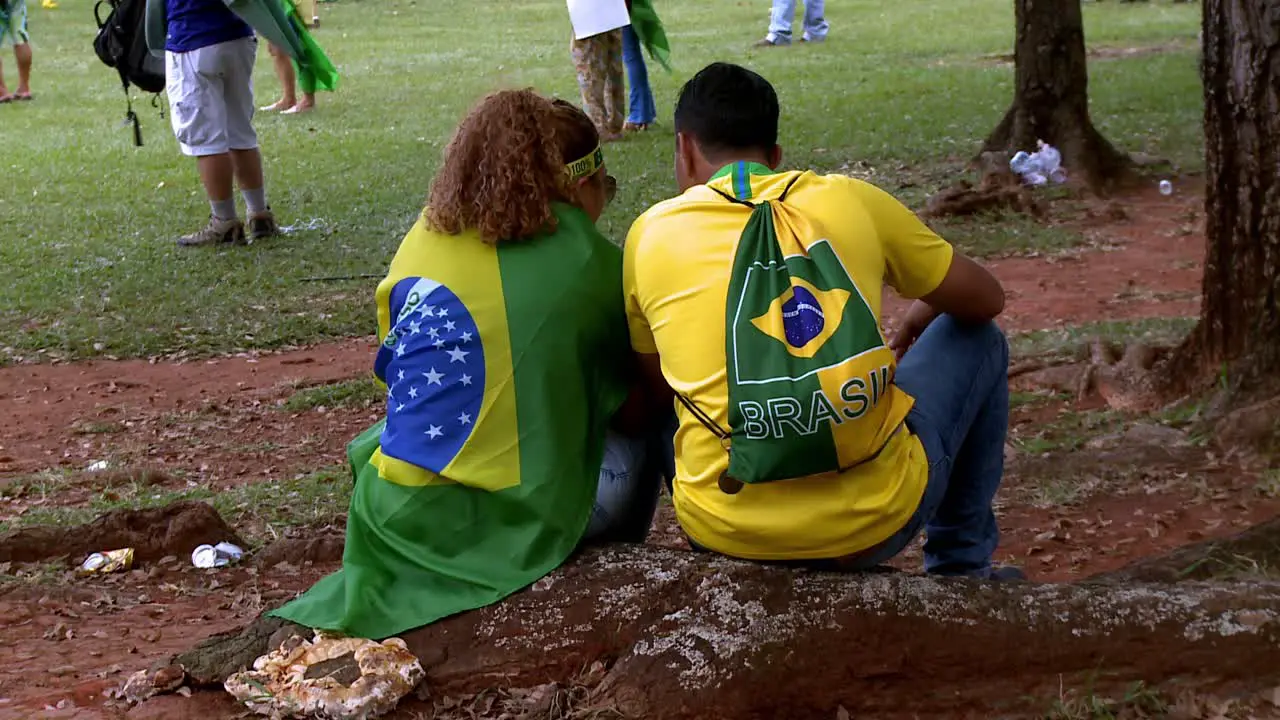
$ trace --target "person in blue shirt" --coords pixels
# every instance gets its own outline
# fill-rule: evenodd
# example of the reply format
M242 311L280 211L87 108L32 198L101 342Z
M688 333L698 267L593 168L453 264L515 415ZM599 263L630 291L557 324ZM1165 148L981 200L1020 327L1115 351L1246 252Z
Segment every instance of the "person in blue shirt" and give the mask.
M189 246L225 243L241 244L278 235L278 227L267 203L259 143L252 122L255 107L251 79L258 44L253 29L228 8L222 0L163 0L166 18L165 49L167 88L173 129L183 153L194 158L211 207L211 218L204 228L178 239L178 245ZM247 208L247 225L239 219L233 192L233 179L238 184Z

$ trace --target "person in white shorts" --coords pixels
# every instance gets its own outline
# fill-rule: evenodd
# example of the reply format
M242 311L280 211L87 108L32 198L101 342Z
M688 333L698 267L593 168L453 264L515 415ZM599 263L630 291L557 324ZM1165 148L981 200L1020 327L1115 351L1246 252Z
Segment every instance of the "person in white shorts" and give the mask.
M32 99L29 82L32 59L32 54L27 27L27 16L25 0L0 0L0 49L8 42L12 44L15 58L18 68L18 83L16 92L9 94L3 78L2 65L0 65L0 104L18 101L28 101Z
M166 17L165 45L167 89L174 132L183 153L196 158L199 174L210 203L212 217L203 229L178 239L178 245L189 246L223 243L242 244L276 235L280 232L266 200L262 161L252 120L254 111L252 76L257 46L253 30L227 7L223 0L164 0ZM233 176L247 205L247 225L238 218L233 190Z

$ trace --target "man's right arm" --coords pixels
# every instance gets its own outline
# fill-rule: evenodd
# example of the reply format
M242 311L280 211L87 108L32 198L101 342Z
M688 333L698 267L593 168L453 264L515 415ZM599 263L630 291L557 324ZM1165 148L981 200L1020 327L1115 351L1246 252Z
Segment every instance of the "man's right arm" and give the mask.
M1003 288L990 272L957 250L935 233L912 211L887 192L866 183L859 183L859 193L862 204L871 216L884 253L886 268L886 281L906 299L922 299L940 313L952 314L959 319L979 322L992 319L1002 311L1004 304Z
M1003 311L1005 302L1004 290L999 282L988 270L958 251L955 251L948 269L942 280L934 290L920 298L938 313L946 313L966 322L983 322L993 319Z
M884 252L886 267L886 281L904 297L916 300L906 313L890 345L900 357L937 315L946 313L962 321L976 323L990 321L1003 311L1005 300L1004 291L998 280L986 269L954 248L925 225L911 210L887 193L864 183L860 189L864 206L871 215Z

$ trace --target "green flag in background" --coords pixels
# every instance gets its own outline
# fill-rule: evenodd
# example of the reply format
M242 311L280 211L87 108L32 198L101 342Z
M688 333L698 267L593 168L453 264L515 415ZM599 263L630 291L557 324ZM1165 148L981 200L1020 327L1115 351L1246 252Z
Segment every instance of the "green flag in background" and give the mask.
M630 17L632 26L641 44L655 61L661 64L667 71L671 73L669 43L663 26L650 0L632 0L630 8Z

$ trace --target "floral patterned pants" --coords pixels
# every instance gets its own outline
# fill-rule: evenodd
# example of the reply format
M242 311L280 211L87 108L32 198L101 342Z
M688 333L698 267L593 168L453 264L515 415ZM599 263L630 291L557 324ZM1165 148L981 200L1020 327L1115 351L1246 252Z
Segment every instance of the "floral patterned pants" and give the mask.
M626 116L626 98L622 54L622 30L618 29L586 38L572 40L571 51L582 96L583 108L595 125L603 139L621 134Z

